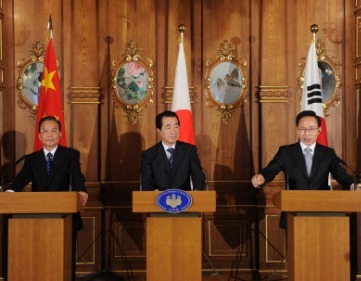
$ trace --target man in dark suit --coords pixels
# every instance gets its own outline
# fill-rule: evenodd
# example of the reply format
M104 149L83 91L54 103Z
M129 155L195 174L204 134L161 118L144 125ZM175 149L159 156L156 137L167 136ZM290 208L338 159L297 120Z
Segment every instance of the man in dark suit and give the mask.
M353 189L354 179L340 166L340 160L335 153L334 149L316 143L317 137L321 131L321 121L320 117L316 115L314 111L301 111L296 118L297 133L300 141L297 143L280 147L278 152L268 165L257 174L253 176L251 180L254 187L259 188L265 185L272 180L280 171L284 171L287 187L291 190L329 190L329 173L342 185L343 189L348 190ZM286 218L285 213L281 213L280 227L286 230ZM310 156L311 162L307 165L307 152Z
M83 205L87 203L88 196L85 184L85 180L80 169L80 155L79 151L58 145L61 135L61 124L54 116L48 116L41 119L39 123L39 137L43 144L43 149L27 155L25 162L21 170L14 180L10 188L7 192L15 191L16 192L21 191L27 184L32 183L32 191L42 192L63 191L72 191L77 191L81 196L81 200ZM82 228L82 221L79 213L73 214L73 239L72 243L73 249L73 278L75 278L75 264L76 260L75 256L76 232Z
M273 180L276 175L282 170L284 172L287 186L292 190L326 190L330 189L328 181L329 173L342 185L343 189L349 190L353 188L353 178L347 174L340 164L340 160L335 153L334 149L316 143L317 137L321 131L321 121L314 111L301 111L296 118L296 123L298 136L300 141L297 143L281 147L271 162L257 174L252 177L252 183L254 187L260 187ZM311 164L307 165L307 155L306 150L310 150ZM310 168L309 172L307 169L308 165Z
M156 124L157 132L161 139L159 143L144 151L142 155L141 168L141 190L164 190L173 188L185 190L191 190L190 178L192 180L193 190L203 190L205 186L205 176L202 170L201 164L195 146L184 142L178 141L180 124L178 117L173 111L165 111L157 115L156 120Z

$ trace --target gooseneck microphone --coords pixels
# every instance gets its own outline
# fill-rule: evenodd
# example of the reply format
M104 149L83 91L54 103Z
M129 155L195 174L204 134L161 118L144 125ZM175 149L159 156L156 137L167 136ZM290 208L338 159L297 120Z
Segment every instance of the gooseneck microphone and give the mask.
M352 173L354 182L353 185L354 183L354 190L358 190L358 187L357 183L356 174L355 170L354 170L344 161L336 155L336 157L335 155L337 161L342 165L349 169Z
M26 159L26 157L29 155L25 154L24 155L14 162L9 164L5 169L2 174L1 179L0 193L1 192L3 192L4 182L5 175L8 173L11 168L15 167L21 162Z
M286 175L286 190L290 190L289 183L289 178L287 173Z
M209 190L208 175L206 171L206 169L205 171L202 167L202 171L205 176L205 190L208 191L209 191Z
M72 173L67 164L64 160L60 161L62 162L62 164L69 176L69 192L72 192L73 186L72 188L73 182L73 177Z

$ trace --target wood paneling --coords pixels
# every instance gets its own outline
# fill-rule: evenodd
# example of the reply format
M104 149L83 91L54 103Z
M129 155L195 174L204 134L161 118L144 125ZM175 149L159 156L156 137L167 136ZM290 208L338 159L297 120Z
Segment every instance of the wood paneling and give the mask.
M360 1L264 0L194 0L68 0L32 1L11 0L3 2L4 17L3 27L5 87L1 95L2 166L33 150L35 121L17 105L18 93L15 83L18 75L17 62L29 56L29 50L37 40L46 46L46 27L50 11L53 19L55 49L60 68L68 144L81 151L82 170L86 177L90 192L89 208L83 211L86 227L79 235L81 239L80 249L92 269L106 268L124 272L134 279L145 276L144 235L144 216L131 213L131 192L138 189L141 152L158 141L154 121L156 114L171 107L165 100L165 87L173 86L178 47L179 23L187 26L184 38L189 86L194 87L192 107L198 151L211 189L217 191L217 213L204 218L204 253L216 267L223 269L223 276L235 278L240 271L248 271L254 274L271 268L277 271L285 270L285 264L279 257L279 253L284 253L284 233L278 227L278 212L271 203L273 194L284 187L283 176L279 175L274 182L261 191L254 191L248 179L272 158L279 146L296 141L294 118L300 109L297 77L299 70L296 62L307 55L311 36L310 25L316 23L320 29L316 37L326 44L328 56L341 61L341 105L328 111L327 122L329 145L335 148L338 155L360 173L361 152L356 152L360 142L360 81L356 81L356 69L360 74L358 53L359 29L354 27L360 14ZM154 104L141 111L142 116L134 126L129 123L122 109L114 107L110 81L112 59L123 59L125 46L129 40L134 40L142 50L142 55L154 61L155 86ZM207 106L204 87L205 61L214 57L223 40L228 40L236 50L236 56L249 62L243 73L248 79L245 105L235 109L236 116L226 126L222 121L217 110ZM284 102L275 102L273 88L282 93ZM206 272L212 272L212 266L205 259L202 264ZM78 272L87 272L86 264L79 261ZM264 86L267 102L263 102L259 86ZM8 182L15 172L10 170Z

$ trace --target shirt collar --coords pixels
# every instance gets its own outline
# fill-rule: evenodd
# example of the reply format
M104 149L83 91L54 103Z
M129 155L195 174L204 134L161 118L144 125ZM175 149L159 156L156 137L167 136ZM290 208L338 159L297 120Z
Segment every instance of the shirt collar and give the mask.
M167 149L170 148L174 148L175 150L176 143L175 143L171 146L170 147L168 146L164 143L162 142L164 141L161 142L163 147L166 152L167 152Z
M49 152L54 156L56 151L58 147L57 145L55 148L54 148L50 151L46 150L48 149L43 148L44 155L45 155L46 157Z
M304 150L304 149L308 147L312 149L312 154L314 152L316 144L316 142L315 142L310 146L305 145L302 141L300 141L300 145L303 152Z

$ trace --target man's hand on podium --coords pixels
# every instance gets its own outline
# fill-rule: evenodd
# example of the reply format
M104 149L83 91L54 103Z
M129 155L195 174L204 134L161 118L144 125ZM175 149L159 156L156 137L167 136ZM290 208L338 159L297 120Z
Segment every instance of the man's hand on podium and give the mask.
M350 186L350 190L353 191L359 191L360 189L358 185L359 184L356 184L356 188L355 189L355 184L354 183Z
M81 202L83 206L85 206L87 202L88 198L88 193L81 191L77 192L81 195Z

